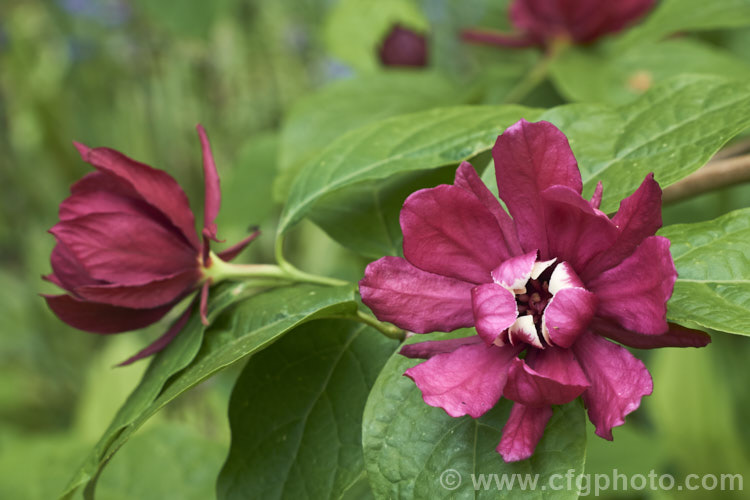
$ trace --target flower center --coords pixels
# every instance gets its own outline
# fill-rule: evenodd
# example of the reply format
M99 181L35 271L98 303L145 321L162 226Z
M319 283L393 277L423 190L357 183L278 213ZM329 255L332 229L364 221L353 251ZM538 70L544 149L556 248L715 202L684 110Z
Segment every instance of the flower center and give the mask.
M546 344L545 339L543 337L541 324L544 311L553 296L549 289L549 281L556 264L548 268L536 279L529 279L525 285L526 291L515 295L519 317L526 316L531 316L539 339L542 344Z
M543 312L552 296L548 290L549 285L547 281L543 282L539 280L529 280L526 286L528 292L516 295L516 299L519 316L524 315L529 315L533 316L535 325L540 323Z

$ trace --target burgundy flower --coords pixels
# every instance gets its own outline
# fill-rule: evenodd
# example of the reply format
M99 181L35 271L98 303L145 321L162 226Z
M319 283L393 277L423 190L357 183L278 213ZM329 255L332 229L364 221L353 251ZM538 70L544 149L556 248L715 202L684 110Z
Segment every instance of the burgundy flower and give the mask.
M156 170L109 148L91 148L74 142L84 161L93 165L97 171L86 175L71 187L71 195L60 204L59 221L50 231L58 241L51 255L52 274L44 277L65 290L68 294L45 296L48 305L61 320L74 327L93 333L112 334L141 328L160 320L174 305L201 286L201 313L204 324L208 291L211 280L204 276L204 270L211 265L209 240L217 241L215 219L219 210L221 197L218 176L207 137L200 124L198 130L202 146L205 187L204 225L201 236L196 233L195 220L186 195L176 181L164 171ZM166 346L185 324L189 316L190 306L180 319L159 339L125 363L131 362L154 353ZM256 232L236 245L218 255L223 259L232 259L256 236Z
M555 406L582 396L597 435L612 440L612 427L623 424L625 416L637 408L642 397L652 392L652 380L644 364L611 340L636 348L703 346L710 342L709 335L666 323L666 304L677 276L666 238L653 235L661 225L661 191L651 173L634 193L622 201L619 210L611 219L598 209L602 194L601 182L590 202L582 198L582 178L566 137L549 122L529 123L522 120L499 137L493 150L499 192L509 215L467 162L458 167L454 184L417 191L408 197L400 214L405 258L386 257L369 264L359 286L363 300L379 318L420 334L475 326L478 335L452 340L423 342L403 347L404 356L428 359L405 372L421 389L425 403L442 408L451 416L482 416L503 396L515 402L497 450L507 462L529 458L541 436Z
M410 66L419 67L426 66L427 62L427 44L425 36L403 27L396 25L385 38L380 48L379 54L382 64L386 66Z
M577 44L585 44L590 43L607 34L619 31L645 15L654 5L654 0L618 0L614 1L592 0L514 0L509 9L509 15L514 27L518 30L517 34L504 34L480 30L468 30L463 33L463 38L467 41L512 47L547 46L555 39L565 39Z

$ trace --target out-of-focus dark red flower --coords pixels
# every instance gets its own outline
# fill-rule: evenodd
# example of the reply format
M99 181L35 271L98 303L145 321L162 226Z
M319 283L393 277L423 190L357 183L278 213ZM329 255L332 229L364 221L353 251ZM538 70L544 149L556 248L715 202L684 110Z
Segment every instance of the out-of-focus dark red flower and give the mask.
M482 30L468 30L462 33L463 39L471 42L512 47L548 46L555 40L564 39L576 44L585 44L590 43L607 34L616 32L632 24L647 13L654 6L655 0L514 0L509 9L509 15L513 25L518 32L514 34L505 34Z
M380 59L383 65L388 66L404 66L421 67L427 65L427 44L425 36L403 27L396 25L385 38L380 48Z
M204 324L208 291L211 280L204 276L204 270L211 265L209 240L217 241L215 219L219 211L221 196L218 176L206 133L199 124L198 129L202 147L205 188L204 226L200 235L196 233L195 220L186 195L177 182L167 173L136 161L110 148L90 148L82 144L74 143L84 160L97 169L71 186L71 195L60 204L58 223L49 230L58 241L51 255L52 273L44 278L65 290L66 294L45 296L48 305L61 320L76 328L93 333L110 334L142 328L159 320L181 300L201 286L201 313ZM189 315L190 307L161 338L125 363L150 355L166 346L185 324ZM224 261L233 258L257 236L257 232L219 255Z

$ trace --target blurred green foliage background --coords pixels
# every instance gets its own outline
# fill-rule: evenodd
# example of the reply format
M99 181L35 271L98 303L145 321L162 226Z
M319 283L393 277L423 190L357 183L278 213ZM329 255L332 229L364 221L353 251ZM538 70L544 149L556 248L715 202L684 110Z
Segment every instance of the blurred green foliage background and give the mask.
M70 141L114 148L172 174L187 191L196 210L202 202L201 157L194 124L201 122L208 130L221 176L224 200L219 222L220 236L231 242L244 235L250 225L259 224L266 235L253 244L246 258L256 262L271 262L274 226L279 207L271 189L280 159L295 153L279 150L279 134L299 99L335 80L382 72L372 49L391 20L377 18L377 7L365 14L332 0L2 0L0 10L0 499L53 499L143 373L145 362L124 368L112 368L162 331L163 323L142 333L102 337L69 329L48 311L38 293L55 293L39 276L48 271L53 238L45 231L56 222L57 204L68 195L68 186L91 169L78 156ZM748 367L750 340L719 333L707 349L639 353L653 372L656 390L609 443L590 434L588 472L671 473L679 477L689 473L743 473L750 482L750 400ZM201 499L214 497L214 481L228 450L227 400L237 369L204 383L157 416L114 458L99 482L98 499ZM505 0L428 0L408 5L391 0L404 18L431 32L431 63L455 82L474 81L455 101L496 102L528 65L528 56L460 46L456 36L457 28L476 25L507 27ZM289 243L288 253L301 267L356 279L363 262L332 242L312 224L304 224ZM666 208L665 222L705 220L748 203L748 186L739 186ZM725 46L747 61L748 32L704 34L705 41ZM530 105L554 105L564 99L547 84L526 99ZM615 498L672 497L668 492L610 492ZM390 100L387 86L380 97ZM349 104L342 92L340 106ZM690 498L707 498L698 491Z

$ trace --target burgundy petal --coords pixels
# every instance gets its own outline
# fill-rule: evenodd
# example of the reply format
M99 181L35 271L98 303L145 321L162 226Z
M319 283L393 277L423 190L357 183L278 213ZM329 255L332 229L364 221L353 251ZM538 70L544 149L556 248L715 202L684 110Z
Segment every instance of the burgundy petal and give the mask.
M258 237L261 233L259 229L255 228L251 234L239 242L232 246L218 253L217 256L222 260L227 262L232 260L238 256L252 241Z
M76 299L68 295L58 295L56 296L44 296L49 307L61 320L71 326L88 332L105 334L118 333L142 328L158 321L175 305L171 304L149 309L134 309L94 303Z
M514 257L504 261L495 269L491 273L493 280L498 284L511 290L525 289L525 286L531 276L537 256L538 251L534 250L525 254Z
M624 329L614 322L595 317L591 324L591 330L598 335L604 336L630 347L640 349L648 349L668 347L704 347L712 341L710 335L702 331L690 329L674 323L668 323L669 329L666 333L655 335L646 335Z
M442 185L434 188L417 191L407 198L400 213L400 221L404 237L403 246L405 259L422 270L474 283L485 283L491 281L490 271L510 256L510 250L505 246L502 232L494 216L472 193L455 186Z
M551 186L558 185L568 186L579 194L582 189L582 182L577 163L564 134L549 122L530 123L522 120L509 128L499 137L492 151L496 170L496 175L500 197L506 204L515 224L522 248L526 251L539 249L542 259L550 258L545 230L545 216L540 192Z
M71 220L61 221L49 231L70 249L77 259L95 279L108 281L125 285L132 284L139 284L183 271L196 268L198 264L194 250L179 237L153 220L145 217L128 214L105 213L88 215Z
M576 43L582 44L589 43L606 34L618 31L642 16L653 7L654 0L623 0L613 1L591 0L515 0L510 8L510 16L514 26L525 31L541 42L548 41L557 37L569 38Z
M539 43L543 43L547 40L557 37L567 36L572 37L570 30L566 24L566 11L561 1L557 0L514 0L509 9L509 16L514 27L527 33ZM571 4L576 5L574 0Z
M450 331L458 328L474 326L471 298L471 290L475 285L466 282L426 272L416 268L403 259L395 257L384 257L368 265L363 279L358 283L363 302L370 308L379 320L391 322L402 328L419 333L425 333L435 331Z
M476 329L480 337L488 344L494 343L501 333L514 323L518 314L515 296L512 292L500 285L493 283L488 283L476 287L471 290L472 305Z
M553 186L544 191L542 196L546 221L546 232L549 243L549 249L550 255L556 257L561 261L567 261L576 270L581 269L594 257L611 246L618 236L617 228L606 216L595 209L575 191L569 188L561 186Z
M619 210L612 219L618 230L618 235L611 247L592 260L581 274L584 280L587 281L618 264L635 250L646 237L654 235L662 225L661 210L661 190L653 175L649 174L638 189L631 195L621 201Z
M642 397L652 393L653 386L651 377L644 364L624 348L594 334L586 333L580 337L572 348L580 363L591 385L582 396L588 410L589 418L596 428L596 435L612 441L612 428L623 424L625 416L638 408Z
M136 196L128 196L117 192L117 181L108 175L97 172L100 176L94 179L104 181L100 184L110 184L99 189L80 189L61 203L59 209L59 220L69 220L95 213L125 213L150 217L154 214L162 214ZM111 192L108 188L115 188Z
M497 199L482 181L473 166L467 162L462 162L456 172L454 185L466 190L475 195L480 202L494 215L502 232L505 243L511 255L518 255L523 253L518 238L513 221L508 214L502 207Z
M79 297L90 301L123 307L140 309L145 308L150 308L174 302L195 286L200 278L200 273L197 268L144 283L131 285L109 284L80 286L72 290Z
M196 126L200 139L203 158L204 182L204 210L203 235L211 239L216 240L216 233L217 229L214 221L219 212L221 201L220 183L218 174L209 142L205 130L200 124Z
M118 364L117 366L125 366L139 360L150 356L164 349L182 330L189 320L193 304L192 301L190 305L170 327L165 333L145 348L126 360Z
M102 281L94 279L85 268L71 251L63 242L58 241L51 254L51 266L54 273L48 279L62 288L69 290L79 286L97 284L101 284Z
M501 396L507 377L507 370L511 360L520 352L520 348L509 346L488 346L484 344L473 344L459 347L455 351L435 355L427 360L407 370L404 374L411 378L421 390L424 401L429 405L442 408L452 417L467 415L478 418L495 405Z
M508 420L503 428L501 441L496 449L501 455L505 462L513 462L523 460L531 457L538 443L543 436L546 425L553 414L552 407L530 408L516 402L512 408Z
M667 332L666 311L666 303L671 296L677 275L669 249L670 243L668 239L658 236L652 236L645 239L632 255L628 257L617 266L606 271L589 282L588 289L595 293L599 302L597 316L614 320L626 329L645 334L659 334Z
M72 195L62 202L59 209L59 220L68 220L95 213L124 213L143 216L152 219L177 235L189 245L191 244L189 240L177 226L161 211L149 203L124 180L114 175L99 170L88 174L74 184L71 188Z
M428 341L404 345L399 352L402 355L409 358L428 359L437 354L449 353L464 345L482 343L481 338L475 334L467 337L453 339Z
M504 389L503 396L529 407L542 407L567 403L581 395L590 385L581 367L576 360L571 350L549 347L543 350L531 350L525 360L515 359L508 372L508 379Z
M594 294L582 288L565 288L556 293L548 304L542 317L543 331L546 340L559 347L566 348L571 347L576 340L588 327L595 313L597 300Z
M195 249L199 248L200 243L195 230L195 221L186 195L177 182L165 172L150 167L109 148L96 148L92 149L79 143L74 143L84 160L99 170L117 177L128 184L143 200L163 213L181 232L184 237Z

